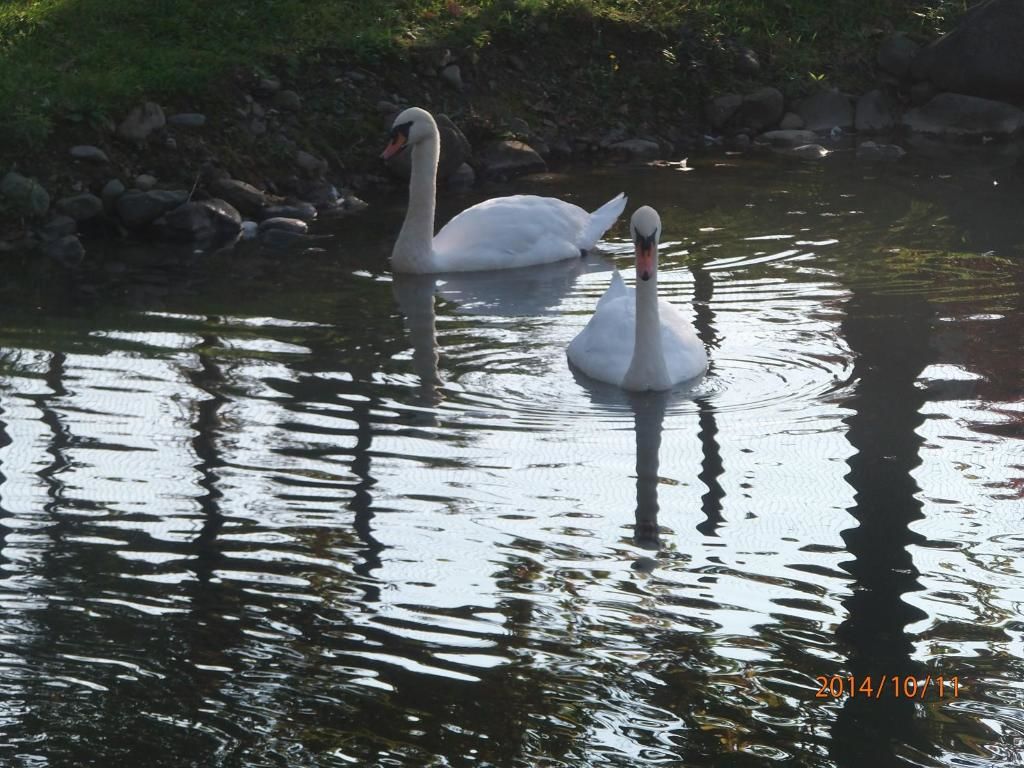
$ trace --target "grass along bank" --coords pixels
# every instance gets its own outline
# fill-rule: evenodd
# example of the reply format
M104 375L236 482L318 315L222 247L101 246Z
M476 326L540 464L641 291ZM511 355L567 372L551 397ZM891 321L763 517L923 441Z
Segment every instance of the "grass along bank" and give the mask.
M162 102L201 92L239 68L286 68L285 76L314 65L324 51L370 69L414 49L439 45L482 50L494 45L530 49L539 43L556 52L576 53L583 41L596 50L588 66L591 79L614 79L623 59L603 43L605 34L634 34L653 45L674 85L703 97L704 90L727 86L733 74L728 62L732 45L750 46L763 64L761 79L791 92L821 79L843 85L870 70L877 38L894 27L933 37L966 0L789 0L493 0L473 3L450 0L246 0L224 3L177 0L9 0L0 7L0 140L8 156L43 144L61 124L103 125L143 98ZM530 75L543 81L547 73L537 70ZM566 93L568 99L583 97L584 93Z

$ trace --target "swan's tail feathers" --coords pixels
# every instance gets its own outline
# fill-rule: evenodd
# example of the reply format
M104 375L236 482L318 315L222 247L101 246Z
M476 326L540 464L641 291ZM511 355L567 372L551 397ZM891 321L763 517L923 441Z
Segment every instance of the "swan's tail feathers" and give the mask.
M580 249L587 251L593 248L603 235L615 222L624 210L627 203L627 197L621 193L590 214L589 220L582 231L578 245Z
M599 300L597 306L599 309L606 301L611 301L627 293L627 288L619 271L616 267L613 272L610 284L604 295Z

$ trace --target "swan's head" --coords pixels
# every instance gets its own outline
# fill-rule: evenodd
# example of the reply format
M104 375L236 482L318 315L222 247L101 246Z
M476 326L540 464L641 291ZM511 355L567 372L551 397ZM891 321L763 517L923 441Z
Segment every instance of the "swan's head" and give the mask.
M635 211L631 219L630 228L634 239L637 275L642 280L647 281L656 273L657 265L657 248L661 230L661 221L657 212L651 206L643 206Z
M417 107L411 107L400 113L394 120L389 136L389 142L381 154L381 159L388 159L396 155L408 146L412 146L431 136L437 136L437 129L435 121L431 114L425 110Z

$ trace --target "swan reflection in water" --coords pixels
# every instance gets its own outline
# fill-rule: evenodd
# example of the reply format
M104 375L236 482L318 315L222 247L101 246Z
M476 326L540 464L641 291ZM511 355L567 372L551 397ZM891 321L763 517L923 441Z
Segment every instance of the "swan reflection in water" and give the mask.
M457 314L478 316L529 317L548 315L555 313L579 276L589 272L608 272L613 266L599 255L589 255L582 258L524 268L485 272L468 272L420 275L396 273L392 279L393 292L411 341L413 371L420 378L421 400L426 404L436 404L442 400L443 379L440 374L439 348L436 329L435 294L455 305Z

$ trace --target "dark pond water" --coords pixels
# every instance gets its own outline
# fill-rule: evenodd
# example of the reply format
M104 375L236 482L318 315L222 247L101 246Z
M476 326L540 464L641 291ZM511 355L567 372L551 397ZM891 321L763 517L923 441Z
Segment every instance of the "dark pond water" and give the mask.
M872 169L841 153L819 164L721 156L692 158L690 173L674 167L597 169L478 192L545 191L594 206L622 189L663 216L662 293L690 315L713 360L709 376L693 390L633 398L573 377L563 354L618 265L633 280L624 223L611 233L603 254L540 271L444 282L391 278L386 259L405 204L401 193L325 228L334 237L283 258L251 252L198 257L149 249L112 251L79 276L11 266L0 293L0 766L1024 766L1024 190L1000 176L998 157L945 156ZM842 694L819 698L820 676ZM444 201L447 216L474 199Z

